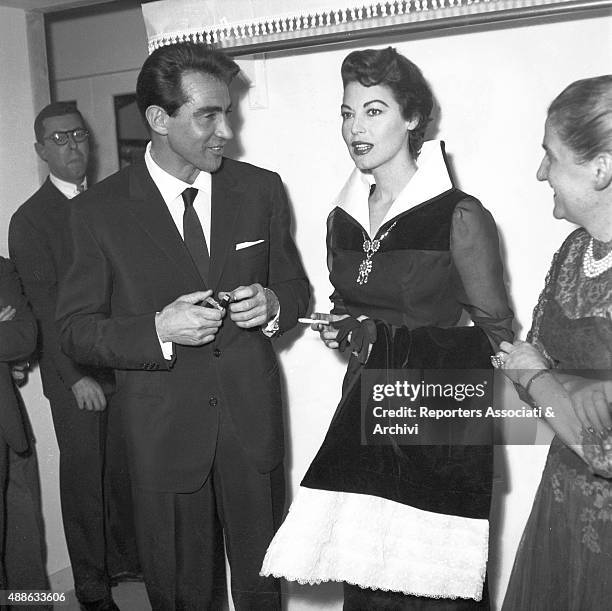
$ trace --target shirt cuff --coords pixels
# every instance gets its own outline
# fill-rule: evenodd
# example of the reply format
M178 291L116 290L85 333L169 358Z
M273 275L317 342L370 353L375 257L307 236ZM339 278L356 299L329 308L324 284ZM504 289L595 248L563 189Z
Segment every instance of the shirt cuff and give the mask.
M163 342L159 336L156 331L157 336L160 347L162 351L163 356L165 360L169 361L173 360L173 344L171 341Z
M158 338L163 355L165 360L171 361L173 358L173 343L171 342L163 342Z

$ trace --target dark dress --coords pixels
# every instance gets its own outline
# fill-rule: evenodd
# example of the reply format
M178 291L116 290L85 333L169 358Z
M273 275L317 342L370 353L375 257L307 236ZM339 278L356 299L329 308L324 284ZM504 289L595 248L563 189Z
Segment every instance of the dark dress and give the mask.
M306 474L288 516L268 550L262 572L305 583L345 581L345 609L396 609L419 608L421 596L434 605L442 599L465 599L451 608L480 608L486 566L492 467L491 446L435 447L361 444L361 364L352 356L344 381L343 395L324 442ZM357 283L366 229L342 198L361 198L360 205L367 209L368 187L354 184L360 179L353 174L328 220L328 260L335 312L368 317L376 322L377 338L365 368L373 371L408 368L490 368L491 343L512 339L512 315L507 302L495 224L490 214L475 199L442 180L440 191L424 188L415 180L423 166L419 157L419 170L400 199L410 204L393 209L376 234L381 246L372 259L372 268L366 283ZM467 310L477 327L457 326ZM416 193L432 195L413 204Z
M531 513L520 543L503 606L504 611L597 611L612 608L612 480L598 474L556 437L551 446ZM556 255L534 316L531 338L550 360L554 367L566 370L584 370L585 376L611 379L612 375L612 268L593 278L587 278L582 269L582 260L590 238L585 230L579 229L571 234ZM591 455L586 445L584 454Z

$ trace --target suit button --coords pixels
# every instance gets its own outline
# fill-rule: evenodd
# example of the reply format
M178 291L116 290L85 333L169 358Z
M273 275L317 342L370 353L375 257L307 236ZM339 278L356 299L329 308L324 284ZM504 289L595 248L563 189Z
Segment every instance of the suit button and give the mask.
M216 397L212 396L209 399L209 405L212 407L216 407L218 403L218 399Z
M216 347L213 351L213 355L217 358L219 358L221 355L221 350L217 348Z

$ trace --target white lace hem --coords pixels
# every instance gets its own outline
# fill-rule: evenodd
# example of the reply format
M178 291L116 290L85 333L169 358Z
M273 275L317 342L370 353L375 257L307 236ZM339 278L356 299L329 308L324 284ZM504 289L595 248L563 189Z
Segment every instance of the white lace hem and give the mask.
M260 572L262 576L281 577L304 584L315 584L327 581L343 581L361 587L436 598L469 598L481 601L488 553L488 521L423 511L407 505L370 495L300 488L286 519L269 546Z

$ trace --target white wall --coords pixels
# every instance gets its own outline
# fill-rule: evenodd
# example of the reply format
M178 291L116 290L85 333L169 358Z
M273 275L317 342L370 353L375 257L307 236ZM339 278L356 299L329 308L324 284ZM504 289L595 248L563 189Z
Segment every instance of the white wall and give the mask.
M30 67L26 20L26 13L20 10L0 7L0 30L2 39L0 69L0 152L0 183L2 190L2 197L0 211L0 221L5 229L0 236L0 243L4 256L8 253L7 240L8 223L13 212L37 187L37 163L33 146L34 136L32 127L34 114L32 83L30 79Z
M49 99L47 66L43 24L41 15L27 14L24 10L0 7L0 224L0 246L3 256L7 255L8 224L12 213L40 186L39 163L33 147L34 137L33 126L35 114ZM35 370L30 376L29 382L22 392L37 440L37 450L42 477L43 509L48 547L48 571L53 573L67 566L69 562L63 534L58 487L58 451L48 403L42 394L39 372Z
M480 198L497 219L506 255L508 280L518 323L524 335L553 253L572 227L551 217L552 199L549 187L535 182L547 103L566 85L575 79L611 72L612 17L602 17L507 28L483 29L408 40L377 41L377 46L392 44L418 64L430 82L441 109L437 132L430 134L446 141L460 187ZM313 309L327 310L330 288L325 267L325 221L333 198L352 166L340 137L339 107L341 99L339 68L344 56L358 45L273 54L265 60L265 84L259 80L259 96L267 99L267 108L251 108L247 97L240 104L235 119L240 126L238 157L280 172L288 188L294 210L296 238L314 289ZM80 91L79 105L89 104L99 117L88 116L96 136L110 152L115 125L108 111L110 95L133 83L145 51L139 11L122 11L120 20L81 21L78 39L70 22L55 24L50 30L57 91L68 96ZM295 488L317 449L339 397L343 363L307 331L292 343L285 340L281 355L287 388L291 479ZM498 450L491 575L499 604L511 568L513 556L538 482L546 447L510 448ZM337 587L294 588L288 609L340 609ZM108 174L113 161L110 156L100 164ZM511 391L507 393L507 402L516 401ZM253 60L240 60L246 68Z

